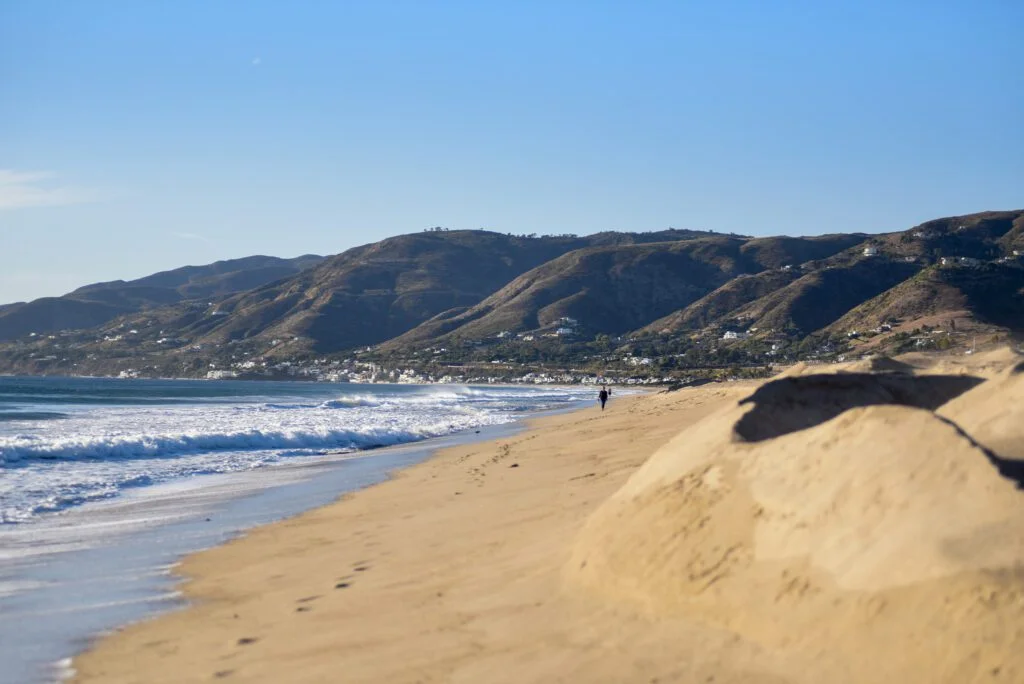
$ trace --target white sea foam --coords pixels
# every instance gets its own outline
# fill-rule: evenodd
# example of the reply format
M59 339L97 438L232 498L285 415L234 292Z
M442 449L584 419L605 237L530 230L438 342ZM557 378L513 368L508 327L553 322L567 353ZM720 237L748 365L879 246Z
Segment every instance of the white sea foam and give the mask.
M379 481L389 469L421 459L422 450L400 450L372 455L361 452L368 447L412 441L512 421L532 409L551 408L594 395L591 389L517 388L437 386L420 387L319 385L312 383L125 381L96 379L0 378L0 411L37 417L23 420L9 414L0 421L0 523L0 556L0 682L36 680L45 663L48 676L71 676L70 661L56 661L96 634L126 624L176 600L168 574L181 554L220 543L252 525L275 520L327 502L342 493Z
M0 424L0 523L24 522L38 515L117 495L121 491L204 474L238 471L335 452L354 451L406 443L515 420L527 409L549 407L582 398L590 392L548 388L484 388L434 386L417 388L347 388L329 396L327 387L317 396L268 396L186 402L177 397L169 403L75 405L62 420L11 422Z
M403 443L440 435L481 423L471 420L448 418L441 421L403 426L365 426L354 429L331 429L324 426L313 426L307 429L295 428L281 430L253 428L225 432L193 430L179 433L134 435L130 434L94 435L51 439L36 437L15 438L0 446L0 463L11 465L25 459L77 460L82 459L136 459L215 451L257 450L362 449Z

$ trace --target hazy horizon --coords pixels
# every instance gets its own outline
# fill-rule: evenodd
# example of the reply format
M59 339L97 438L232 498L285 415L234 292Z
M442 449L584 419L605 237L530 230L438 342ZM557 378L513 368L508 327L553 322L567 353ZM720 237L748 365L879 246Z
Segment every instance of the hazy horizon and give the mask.
M893 231L944 216L1022 207L1024 94L1018 84L1024 61L1014 45L1024 5L1004 2L801 3L647 3L639 7L600 2L526 2L504 7L467 3L244 3L12 0L0 6L0 75L6 107L0 107L0 250L7 258L0 276L0 304L62 294L84 285L256 254L290 257L310 253L329 255L365 243L434 226L529 234L653 231L671 227L758 235Z

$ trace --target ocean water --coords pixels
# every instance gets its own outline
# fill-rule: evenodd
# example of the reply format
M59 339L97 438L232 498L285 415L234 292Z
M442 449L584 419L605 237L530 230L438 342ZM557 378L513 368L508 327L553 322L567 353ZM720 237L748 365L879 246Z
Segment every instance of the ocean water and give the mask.
M0 378L0 683L54 681L62 674L56 665L86 647L93 636L179 603L170 569L183 554L225 541L247 529L330 502L345 492L381 481L390 471L422 460L435 448L471 439L494 438L515 429L517 420L533 413L573 407L594 394L588 388L358 385L273 382L28 378Z
M358 385L274 382L24 378L0 378L0 524L26 523L41 515L116 496L127 490L203 475L266 467L288 461L406 443L480 427L511 422L526 412L553 408L580 399L581 391L564 389L448 386Z

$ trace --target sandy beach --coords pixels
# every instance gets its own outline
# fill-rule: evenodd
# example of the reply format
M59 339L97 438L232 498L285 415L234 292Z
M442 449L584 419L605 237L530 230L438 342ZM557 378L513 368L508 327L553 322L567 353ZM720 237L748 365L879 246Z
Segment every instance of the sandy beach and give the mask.
M796 367L771 383L723 383L659 394L614 398L604 413L595 408L535 420L517 437L447 449L384 483L186 559L180 566L190 607L117 631L74 660L77 682L795 682L1013 682L1024 678L1024 505L1016 466L1024 436L1024 375L1019 358L1007 351L926 370L923 363L834 368Z

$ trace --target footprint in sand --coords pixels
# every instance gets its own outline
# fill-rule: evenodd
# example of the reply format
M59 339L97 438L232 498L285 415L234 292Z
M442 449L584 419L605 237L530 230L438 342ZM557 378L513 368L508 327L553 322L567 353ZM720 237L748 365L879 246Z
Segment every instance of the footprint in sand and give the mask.
M300 598L295 602L301 604L306 604L321 598L321 595L316 595ZM308 605L301 605L296 608L296 612L308 612L312 610L312 607Z

